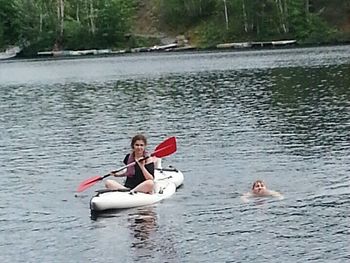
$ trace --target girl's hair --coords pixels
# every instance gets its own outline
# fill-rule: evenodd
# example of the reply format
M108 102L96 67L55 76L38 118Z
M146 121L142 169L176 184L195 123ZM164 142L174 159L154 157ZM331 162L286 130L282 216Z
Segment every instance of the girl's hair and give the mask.
M252 191L254 189L255 185L259 183L263 185L265 185L265 184L263 180L257 180L253 183L252 187Z
M132 138L131 143L131 147L132 149L134 145L137 140L142 140L144 143L146 147L147 143L147 140L145 136L141 134L137 134L139 135L136 135Z

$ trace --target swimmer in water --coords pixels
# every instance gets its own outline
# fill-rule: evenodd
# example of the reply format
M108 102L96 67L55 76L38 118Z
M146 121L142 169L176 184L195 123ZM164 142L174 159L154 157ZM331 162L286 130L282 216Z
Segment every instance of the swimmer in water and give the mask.
M241 200L244 202L248 202L250 197L269 197L269 196L278 198L279 200L283 199L283 195L281 193L271 190L267 189L265 182L261 180L256 180L253 184L252 188L250 192L245 193L241 196Z

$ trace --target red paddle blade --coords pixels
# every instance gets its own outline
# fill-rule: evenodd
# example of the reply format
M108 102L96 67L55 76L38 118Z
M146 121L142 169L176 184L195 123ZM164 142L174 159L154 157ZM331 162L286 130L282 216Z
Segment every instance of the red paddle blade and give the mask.
M81 192L90 187L99 181L103 179L103 177L99 176L94 176L96 177L92 177L88 179L87 179L80 184L77 189L77 192Z
M154 156L158 158L162 158L172 154L173 153L177 150L176 143L176 138L174 137L170 137L164 141L156 147L154 152L150 155L153 156Z

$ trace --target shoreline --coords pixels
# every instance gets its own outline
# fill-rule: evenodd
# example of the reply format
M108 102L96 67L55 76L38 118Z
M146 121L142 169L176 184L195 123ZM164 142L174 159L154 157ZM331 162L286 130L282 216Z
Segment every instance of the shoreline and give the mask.
M251 51L274 50L294 49L299 48L307 48L341 46L345 46L350 45L350 42L335 43L321 44L300 44L296 42L296 43L285 45L267 45L263 46L255 45L248 47L237 48L229 46L227 47L222 47L200 48L191 46L185 47L179 47L173 50L161 49L137 48L142 50L136 51L126 51L120 50L116 51L93 54L91 50L87 50L91 52L86 52L86 50L76 51L71 51L72 53L68 53L69 51L60 51L61 55L53 55L54 53L47 52L42 55L33 56L29 57L18 55L18 56L7 59L0 60L0 62L13 62L21 60L31 61L52 60L59 60L100 58L113 57L117 57L133 55L146 54L164 54L185 53L222 52L240 52ZM258 41L253 43L259 43Z

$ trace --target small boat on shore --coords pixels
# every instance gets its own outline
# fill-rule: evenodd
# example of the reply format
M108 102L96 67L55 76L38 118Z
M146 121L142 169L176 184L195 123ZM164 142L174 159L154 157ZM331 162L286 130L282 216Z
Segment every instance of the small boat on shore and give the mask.
M91 198L90 203L90 209L92 214L108 210L113 210L124 209L143 206L150 205L161 201L170 197L175 193L177 188L183 184L184 178L182 172L175 168L170 166L169 168L155 168L155 189L153 194L147 194L139 192L133 193L129 191L123 191L104 189L96 191L96 195Z
M39 56L44 56L63 57L74 57L78 56L97 55L109 55L116 54L125 53L125 50L113 51L110 49L90 49L88 50L68 50L48 51L41 51L37 52L38 57Z
M218 44L216 47L220 49L223 48L250 48L252 46L250 42L238 42L236 43L228 43Z
M4 52L0 52L0 60L3 60L13 58L21 51L21 48L17 46L12 46L14 47L7 48Z

